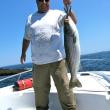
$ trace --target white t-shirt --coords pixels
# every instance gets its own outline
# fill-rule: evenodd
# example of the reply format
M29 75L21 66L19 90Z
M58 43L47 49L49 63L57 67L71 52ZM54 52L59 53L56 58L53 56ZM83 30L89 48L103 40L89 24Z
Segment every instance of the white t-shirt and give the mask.
M54 62L59 61L65 58L65 53L63 41L62 29L64 20L65 13L63 11L57 10L49 10L48 12L44 13L40 13L36 12L28 17L27 24L26 22L25 30L24 39L30 40L31 42L32 58L32 62L35 64L45 64Z

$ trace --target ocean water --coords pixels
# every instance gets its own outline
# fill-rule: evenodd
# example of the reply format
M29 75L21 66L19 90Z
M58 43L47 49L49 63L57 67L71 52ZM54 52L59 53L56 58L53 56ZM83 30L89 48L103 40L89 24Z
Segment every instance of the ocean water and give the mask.
M110 52L103 52L99 53L86 55L82 55L81 58L80 68L79 71L110 71ZM7 79L9 80L0 81L0 88L6 86L14 84L19 78L19 76L21 80L22 79L28 78L32 76L32 74L33 73L29 72L28 73L21 75L21 77L18 75L12 78ZM27 69L32 68L32 63L29 63L25 64L15 65L3 67L0 68L9 69L23 69L23 68ZM6 77L8 76L0 76L0 80Z
M11 85L16 83L16 81L28 78L32 77L32 73L31 72L27 72L27 73L21 75L19 74L13 77L10 76L12 75L8 76L0 76L0 80L2 80L3 78L12 77L5 80L1 81L0 82L0 88Z
M81 59L80 71L110 71L110 59Z

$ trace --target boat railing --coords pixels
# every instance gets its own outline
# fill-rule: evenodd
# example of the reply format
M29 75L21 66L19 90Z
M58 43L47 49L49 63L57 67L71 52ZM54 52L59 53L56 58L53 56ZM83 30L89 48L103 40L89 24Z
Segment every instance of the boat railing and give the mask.
M8 79L18 76L19 76L17 80L19 80L21 77L21 75L32 71L32 69L22 72L12 75L8 76L4 78L0 79L0 83L1 82Z

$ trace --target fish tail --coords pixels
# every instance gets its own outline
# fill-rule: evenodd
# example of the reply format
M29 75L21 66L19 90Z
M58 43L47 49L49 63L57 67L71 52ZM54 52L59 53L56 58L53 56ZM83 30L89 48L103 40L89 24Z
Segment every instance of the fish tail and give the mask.
M80 46L78 38L77 37L79 36L76 36L77 40L74 46L73 56L72 57L74 62L73 62L72 66L72 70L71 74L70 85L69 83L70 87L70 88L77 87L82 87L82 85L78 78L77 79L77 74L79 70L80 62Z
M70 80L69 87L71 88L78 87L82 87L82 85L78 78L74 78L76 79Z

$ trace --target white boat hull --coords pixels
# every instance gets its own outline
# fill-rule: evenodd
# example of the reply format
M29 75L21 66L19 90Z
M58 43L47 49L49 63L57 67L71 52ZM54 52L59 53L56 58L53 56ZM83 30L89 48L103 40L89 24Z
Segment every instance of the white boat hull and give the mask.
M77 110L110 110L110 96L108 86L109 84L103 79L97 76L86 75L82 76L79 75L78 77L82 84L83 85L82 88L74 88L73 92L74 92L76 96L77 106ZM0 110L36 110L35 107L34 97L34 93L33 88L28 89L20 91L13 92L12 87L13 86L8 86L10 87L1 88L0 91ZM52 85L49 98L49 110L62 110L59 102L56 89L54 85L54 83L52 80ZM102 82L103 80L103 84Z

